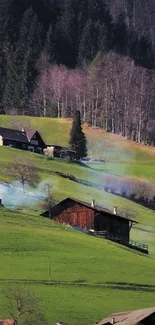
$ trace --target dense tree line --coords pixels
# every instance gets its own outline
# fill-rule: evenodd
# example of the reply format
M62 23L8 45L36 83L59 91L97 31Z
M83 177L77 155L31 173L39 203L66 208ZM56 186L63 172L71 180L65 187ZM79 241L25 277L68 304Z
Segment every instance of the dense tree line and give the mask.
M148 144L155 144L155 133L154 129L155 123L154 104L155 96L154 92L155 84L155 76L154 71L137 66L132 59L117 54L112 51L107 54L98 54L93 62L84 70L78 69L69 69L64 66L59 66L47 64L44 57L45 67L41 69L41 72L36 83L36 87L29 105L29 112L35 114L33 115L71 118L76 110L80 110L82 120L90 125L103 128L109 132L120 134L125 137L134 141L141 142Z
M148 39L151 43L153 47L153 50L155 50L155 14L154 16L155 8L155 2L151 0L119 0L106 0L106 2L111 13L113 17L114 21L116 21L121 13L124 16L125 20L128 30L132 31L134 30L137 34L139 39L141 38L139 37L144 37Z
M153 13L154 5L151 1L127 0L115 1L97 0L2 0L0 6L0 108L2 113L11 113L61 117L72 117L75 110L80 110L82 119L91 125L102 127L109 131L115 132L139 142L144 141L149 144L154 143L154 90L154 57L155 47L154 30L155 26ZM144 1L144 7L139 5Z

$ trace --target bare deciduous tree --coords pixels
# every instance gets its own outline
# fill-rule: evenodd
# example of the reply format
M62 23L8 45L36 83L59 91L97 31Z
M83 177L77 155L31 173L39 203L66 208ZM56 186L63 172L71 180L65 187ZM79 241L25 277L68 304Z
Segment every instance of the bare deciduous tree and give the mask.
M52 188L51 184L47 183L46 182L44 186L46 193L46 198L44 202L44 209L45 207L48 211L49 215L49 219L51 219L52 215L51 216L51 211L52 207L56 204L56 202L52 193Z
M31 108L35 109L35 115L43 116L66 117L73 117L75 110L80 110L81 114L81 119L92 126L104 128L107 131L119 134L127 138L140 143L142 142L150 144L150 129L146 128L150 120L154 118L154 98L155 76L154 71L150 71L135 64L134 60L126 56L122 56L111 51L111 52L104 54L99 53L90 65L84 70L76 69L70 70L63 66L50 65L45 62L41 65L40 72L36 85L31 103Z
M24 192L25 188L26 183L27 184L33 187L34 187L39 183L40 179L37 169L31 160L27 158L23 158L21 159L15 160L10 164L6 167L6 171L7 175L11 176L14 180L18 180L21 184Z
M28 325L35 324L43 325L46 323L43 314L40 309L38 302L38 300L33 294L29 288L22 284L11 284L6 288L4 293L7 299L7 306L8 312L12 318L16 321L16 325L20 325L24 324Z

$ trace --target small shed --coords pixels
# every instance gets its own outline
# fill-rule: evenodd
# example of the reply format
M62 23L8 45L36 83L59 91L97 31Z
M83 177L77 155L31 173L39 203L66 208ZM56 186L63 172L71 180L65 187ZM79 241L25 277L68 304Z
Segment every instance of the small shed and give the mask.
M74 150L72 150L66 147L56 145L52 144L53 145L47 145L45 150L44 148L44 154L48 155L52 157L65 159L72 160L72 161L76 159L76 151Z

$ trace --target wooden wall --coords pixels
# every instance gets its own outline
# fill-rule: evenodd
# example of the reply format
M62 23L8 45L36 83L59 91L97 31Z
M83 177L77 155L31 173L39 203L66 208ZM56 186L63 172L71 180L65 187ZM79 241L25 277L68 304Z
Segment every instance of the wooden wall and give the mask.
M77 203L76 203L72 206L67 208L61 212L60 213L58 216L54 217L54 221L55 220L61 223L64 223L77 226L83 228L92 229L94 226L94 213L96 213L92 209L81 205Z
M0 136L0 146L3 146L3 138L4 137Z
M106 212L102 212L102 213L95 216L94 223L94 229L98 231L107 230L109 234L116 236L117 236L120 238L121 238L126 241L129 241L129 220L125 219L112 215L107 214Z
M34 148L37 148L38 147L43 149L47 147L46 146L38 131L37 130L33 136L30 141L30 145L34 146Z
M154 313L148 317L140 322L138 323L141 325L151 325L155 324L155 313Z

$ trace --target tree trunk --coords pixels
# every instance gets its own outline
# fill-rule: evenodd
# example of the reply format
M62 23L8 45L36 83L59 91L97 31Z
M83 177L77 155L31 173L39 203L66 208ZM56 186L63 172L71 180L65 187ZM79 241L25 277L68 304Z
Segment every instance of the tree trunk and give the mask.
M58 114L58 118L62 117L61 116L60 107L60 102L59 98L57 104Z
M47 113L46 110L46 95L44 93L43 98L43 108L44 112L43 113L45 118Z

